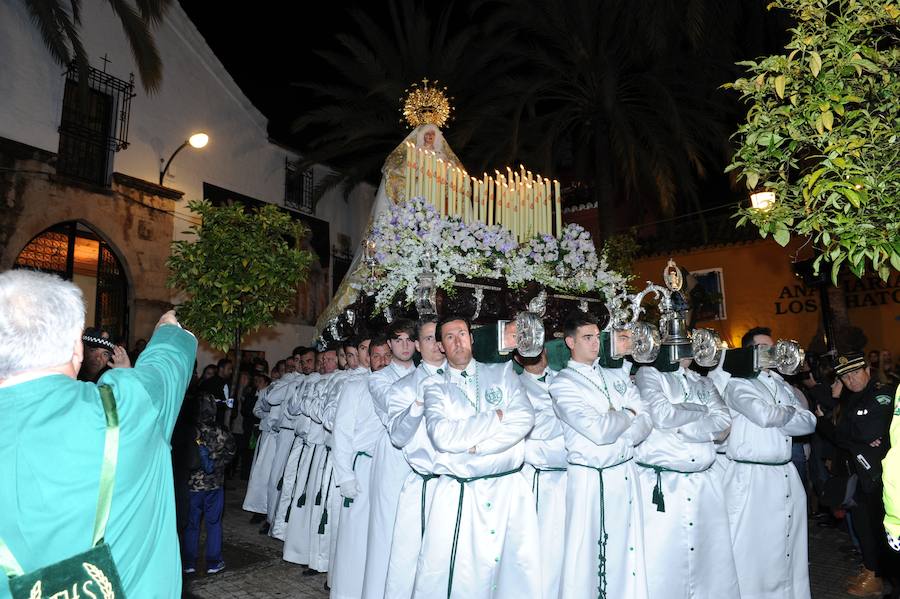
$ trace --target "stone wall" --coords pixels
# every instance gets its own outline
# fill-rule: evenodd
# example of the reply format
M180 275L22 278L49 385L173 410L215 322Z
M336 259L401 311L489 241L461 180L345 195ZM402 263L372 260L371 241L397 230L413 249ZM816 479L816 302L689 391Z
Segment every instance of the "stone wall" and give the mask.
M182 193L115 173L111 189L90 186L57 177L54 169L55 155L12 141L0 139L0 271L12 268L19 253L30 240L51 226L67 221L77 221L86 225L110 245L125 268L129 286L130 340L149 337L160 314L171 305L171 292L165 285L167 274L165 264L175 224L173 215L176 203ZM189 223L179 223L186 228Z

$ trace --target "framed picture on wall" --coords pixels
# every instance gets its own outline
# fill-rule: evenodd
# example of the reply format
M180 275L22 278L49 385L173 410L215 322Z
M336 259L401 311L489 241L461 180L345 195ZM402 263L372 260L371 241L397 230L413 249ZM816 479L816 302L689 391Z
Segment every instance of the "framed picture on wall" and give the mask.
M690 273L697 283L689 289L689 300L693 312L692 321L697 322L709 320L723 320L727 319L724 282L724 277L722 267L702 270L692 271Z

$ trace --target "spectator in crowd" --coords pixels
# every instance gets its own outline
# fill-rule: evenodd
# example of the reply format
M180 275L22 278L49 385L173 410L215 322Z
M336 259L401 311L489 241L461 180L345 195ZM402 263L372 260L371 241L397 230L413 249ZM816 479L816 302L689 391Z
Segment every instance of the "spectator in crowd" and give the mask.
M835 371L838 376L832 395L837 396L840 392L838 385L847 389L848 395L832 428L819 418L819 424L850 457L849 462L857 479L850 511L852 518L852 530L857 537L863 561L863 567L859 574L849 580L847 593L856 596L880 595L883 591L883 577L890 573L887 541L883 530L884 508L882 497L882 461L888 450L888 434L892 412L893 389L887 389L871 376L871 361L867 363L862 353L848 353L839 357Z
M222 358L218 361L215 375L201 382L198 388L198 393L202 394L206 393L213 396L216 401L217 409L216 422L224 425L226 412L228 408L228 401L231 397L228 387L230 383L233 370L233 363L228 357Z
M196 467L192 470L189 481L190 503L188 521L182 545L184 573L191 574L196 571L201 519L205 522L206 534L205 561L207 574L215 574L225 569L225 563L222 558L222 518L224 507L224 481L226 467L235 454L235 443L231 434L217 421L218 411L216 398L208 394L202 394L196 403L198 411L198 423L195 440L198 456Z
M206 380L211 378L216 375L217 371L217 366L214 364L210 364L204 367L203 372L200 378L200 382L206 381Z
M250 463L252 456L249 451L250 434L252 430L252 410L256 397L256 388L250 371L241 369L238 385L235 395L235 403L231 410L230 429L235 440L236 450L235 458L230 465L228 476L232 479L239 471L245 481L249 477Z
M878 380L882 385L889 386L894 386L900 384L900 374L895 370L892 354L889 350L881 350L879 359Z
M126 368L132 365L124 348L116 345L110 338L109 333L98 328L85 328L82 337L82 341L84 348L84 360L78 374L78 380L89 382L97 382L104 372L111 368Z
M31 572L89 549L95 520L107 427L98 386L75 380L85 355L81 338L85 315L84 297L76 285L51 275L26 270L12 270L0 274L0 405L6 408L0 424L0 538L25 572ZM98 380L112 391L118 423L117 460L108 519L103 536L117 568L124 594L130 597L180 597L181 583L169 442L189 378L197 347L196 338L181 328L172 310L161 317L140 362L136 367L109 370ZM62 593L45 585L43 597ZM7 585L0 585L0 598L10 597Z

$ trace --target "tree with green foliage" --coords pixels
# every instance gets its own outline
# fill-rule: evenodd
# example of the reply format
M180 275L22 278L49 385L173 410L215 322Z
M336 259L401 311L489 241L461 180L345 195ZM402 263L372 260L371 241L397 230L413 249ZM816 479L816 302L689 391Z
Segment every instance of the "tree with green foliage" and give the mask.
M190 209L202 219L201 223L190 227L194 239L174 241L167 265L170 270L168 285L185 293L189 298L177 307L178 317L182 323L214 348L225 352L235 349L235 367L230 389L236 389L241 357L241 343L246 336L263 327L275 325L275 314L289 310L296 299L297 286L306 279L313 257L313 253L300 247L309 230L273 204L249 211L241 204L217 207L205 201L194 201L189 204Z
M809 239L817 250L816 271L829 262L834 283L844 264L858 277L873 271L886 281L892 268L900 269L900 68L900 7L883 0L777 0L768 6L791 11L795 21L785 53L741 63L748 74L728 86L737 90L750 105L746 121L735 134L739 146L728 169L740 171L748 189L774 191L776 199L768 209L741 208L739 225L752 221L764 238L770 234L784 247L793 235Z

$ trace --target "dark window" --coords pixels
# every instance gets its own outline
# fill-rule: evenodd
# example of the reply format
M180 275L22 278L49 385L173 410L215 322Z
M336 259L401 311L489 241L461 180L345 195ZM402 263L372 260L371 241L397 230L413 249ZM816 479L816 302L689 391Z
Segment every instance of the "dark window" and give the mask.
M108 186L112 169L113 153L127 147L127 139L131 98L133 97L133 75L130 83L120 80L96 69L90 68L86 87L80 84L78 70L72 65L66 73L66 77L61 120L57 168L58 174L99 185Z
M313 170L310 168L303 171L299 170L299 163L285 158L285 207L294 210L300 211L309 214L313 214L314 210L312 198L313 186L314 182L313 177Z

